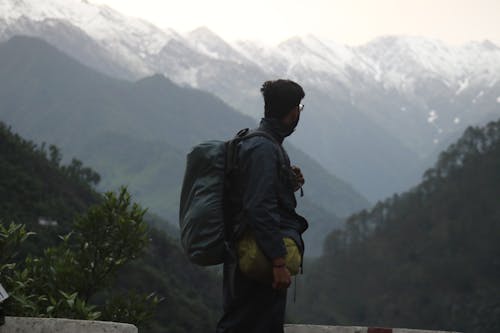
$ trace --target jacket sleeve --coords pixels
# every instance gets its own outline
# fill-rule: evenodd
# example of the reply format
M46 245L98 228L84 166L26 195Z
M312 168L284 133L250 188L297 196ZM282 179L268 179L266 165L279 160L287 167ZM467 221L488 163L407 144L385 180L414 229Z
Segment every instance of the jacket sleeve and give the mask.
M261 138L257 138L252 144L246 152L242 163L245 187L242 198L243 209L250 227L253 231L257 244L266 257L271 260L286 255L286 249L280 229L280 217L278 209L278 193L279 171L277 147L266 139Z

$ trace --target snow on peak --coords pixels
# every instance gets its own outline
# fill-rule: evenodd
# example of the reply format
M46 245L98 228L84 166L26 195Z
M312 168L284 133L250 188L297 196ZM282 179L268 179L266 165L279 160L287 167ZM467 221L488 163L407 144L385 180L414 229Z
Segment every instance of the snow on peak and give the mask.
M464 90L468 88L469 84L469 80L470 79L466 78L463 80L459 80L458 83L458 88L455 93L457 95L461 94Z
M433 123L439 118L436 111L435 110L431 110L428 115L427 121L429 122L427 123Z
M254 50L253 54L263 61L265 66L273 69L274 75L294 77L304 82L306 81L310 83L328 88L329 81L346 83L350 81L350 76L347 70L351 59L355 56L350 48L336 44L325 42L310 34L302 36L295 36L271 48L262 48L258 51ZM310 76L311 72L315 72L318 75Z
M215 40L224 42L220 36L219 36L214 32L206 26L201 26L191 31L187 34L188 37L196 39Z
M178 37L174 31L164 31L141 19L128 17L107 6L93 4L87 1L75 0L0 0L0 17L9 22L15 21L23 16L34 21L44 21L50 19L56 19L66 21L78 27L94 38L99 41L107 41L108 43L126 45L135 47L138 53L154 54L159 52L169 39Z
M500 48L489 41L473 42L460 46L452 47L437 39L411 36L384 36L376 39L355 49L373 62L376 68L379 68L382 76L381 80L390 86L400 90L403 84L410 85L417 79L440 79L448 86L455 88L457 95L467 88L470 82L483 81L491 82L495 78L500 77Z
M303 36L296 36L285 41L278 45L278 49L295 53L296 54L290 54L290 60L294 60L294 56L304 56L308 54L313 54L316 58L324 60L331 65L345 66L354 55L352 51L349 47L331 42L325 42L310 34Z
M274 47L252 42L239 42L234 46L242 53L276 75L287 75L319 85L326 89L331 89L333 82L340 82L350 87L355 74L358 84L381 85L386 89L395 89L403 93L413 94L417 85L424 86L428 80L441 82L455 91L457 95L482 82L497 82L500 78L500 48L488 41L467 44L460 46L451 46L437 39L414 36L386 36L378 38L364 45L351 47L320 39L312 35L294 36Z
M203 26L196 29L188 33L185 37L192 48L201 53L215 59L230 60L240 63L244 61L249 61L222 38L207 27Z
M109 7L82 0L0 0L0 20L11 24L22 17L42 23L57 20L71 23L81 29L112 53L114 58L132 66L143 66L144 72L161 70L156 57L168 44L177 42L187 47L186 51L199 54L194 59L208 58L245 64L257 64L265 72L273 75L290 77L314 84L328 92L339 83L353 89L365 85L375 85L388 89L395 89L403 93L413 93L417 85L426 84L426 80L439 80L460 95L481 83L488 82L491 86L500 80L500 48L490 41L471 42L461 46L450 46L437 39L411 36L386 36L378 38L364 45L352 47L321 39L311 34L293 37L275 46L248 41L228 43L208 28L201 27L182 36L172 30L163 30L143 20L123 15ZM186 71L192 67L188 64L181 67Z
M489 40L485 39L487 40L479 41L472 41L464 45L468 48L470 49L474 48L479 49L483 49L489 51L499 51L500 49L499 47Z
M396 87L400 85L402 81L408 81L404 78L416 76L415 74L440 77L443 73L447 77L454 75L457 71L456 67L450 58L452 58L450 49L442 42L438 40L420 37L414 37L404 36L402 37L390 36L378 38L363 46L359 47L359 51L376 63L386 75L386 80L393 80L392 82Z

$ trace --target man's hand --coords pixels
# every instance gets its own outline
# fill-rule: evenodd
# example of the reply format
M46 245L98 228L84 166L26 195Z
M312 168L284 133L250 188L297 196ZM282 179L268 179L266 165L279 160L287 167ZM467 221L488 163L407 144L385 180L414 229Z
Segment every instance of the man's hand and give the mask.
M277 258L272 261L273 267L273 282L272 287L275 289L286 289L290 286L291 282L291 276L289 271L285 264L285 258Z
M292 169L295 174L296 180L296 185L294 189L294 191L296 191L300 189L304 184L305 182L305 180L300 168L296 166L292 166Z

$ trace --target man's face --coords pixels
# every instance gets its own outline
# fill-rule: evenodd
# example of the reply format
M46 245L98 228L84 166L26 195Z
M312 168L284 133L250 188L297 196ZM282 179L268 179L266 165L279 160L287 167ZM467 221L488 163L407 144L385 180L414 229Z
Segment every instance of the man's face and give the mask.
M300 105L295 106L290 112L283 120L286 126L290 128L290 130L294 130L298 124L300 118L300 114L302 111L304 106L302 104L298 104Z

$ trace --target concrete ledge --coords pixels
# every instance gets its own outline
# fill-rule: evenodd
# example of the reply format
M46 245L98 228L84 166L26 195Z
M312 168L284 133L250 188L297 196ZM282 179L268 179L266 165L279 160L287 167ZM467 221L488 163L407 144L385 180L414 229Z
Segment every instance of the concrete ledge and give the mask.
M409 329L395 328L377 328L371 327L337 326L329 326L307 325L285 325L285 332L288 333L460 333L458 332L450 332L440 331L422 330Z
M6 317L5 324L6 325L0 326L0 333L138 333L137 328L133 325L120 323L96 321L73 320L67 319L45 318L13 317Z

